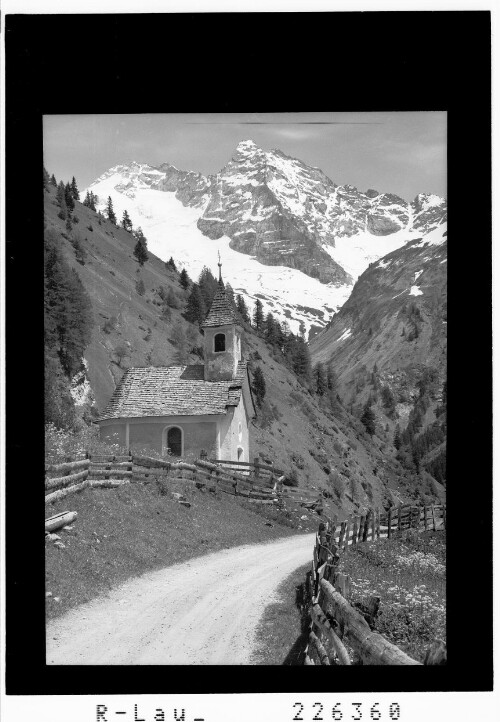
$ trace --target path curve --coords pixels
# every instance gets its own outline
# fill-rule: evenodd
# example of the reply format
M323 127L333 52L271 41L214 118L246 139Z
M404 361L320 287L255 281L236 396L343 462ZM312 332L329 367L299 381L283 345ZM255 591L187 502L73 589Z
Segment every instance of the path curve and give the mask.
M315 534L288 537L271 543L243 546L214 553L132 579L111 591L109 595L80 606L47 625L46 663L67 665L158 664L249 664L257 625L266 605L273 601L277 587L294 570L312 560Z

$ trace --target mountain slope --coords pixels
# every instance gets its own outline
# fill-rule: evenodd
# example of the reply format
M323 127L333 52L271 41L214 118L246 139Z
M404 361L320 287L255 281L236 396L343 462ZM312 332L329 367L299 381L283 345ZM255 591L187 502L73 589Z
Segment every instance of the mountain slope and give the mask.
M178 273L167 270L164 263L152 253L142 269L133 256L135 240L131 234L98 217L96 213L77 202L74 214L79 220L69 238L64 223L58 216L54 189L45 195L46 225L61 235L65 255L69 263L77 272L90 296L94 321L92 339L85 353L88 377L98 408L102 410L127 366L174 365L179 348L176 328L195 339L192 345L201 345L201 338L195 326L181 316L188 295L180 286ZM414 476L406 472L394 458L393 451L382 438L369 438L359 421L338 404L334 409L306 389L283 363L280 355L247 327L245 333L244 355L251 361L252 367L262 366L267 388L264 404L251 428L251 447L253 455L274 463L288 474L296 474L300 485L326 492L331 513L346 512L364 505L386 503L388 499L411 499L420 493L433 495L439 488L426 483L417 488ZM170 318L165 317L163 297L171 291L179 308L170 307ZM73 243L78 236L85 256L83 264L78 262ZM137 291L140 279L144 284L144 294ZM191 354L190 361L199 363L199 358Z
M385 256L366 270L359 278L348 301L334 317L328 327L311 342L311 355L314 362L332 362L339 378L341 395L345 402L359 406L365 403L370 392L368 381L374 371L379 382L389 385L393 393L403 401L410 402L417 392L417 383L425 371L431 369L436 372L437 379L442 385L446 376L446 333L447 239L444 223L430 233Z

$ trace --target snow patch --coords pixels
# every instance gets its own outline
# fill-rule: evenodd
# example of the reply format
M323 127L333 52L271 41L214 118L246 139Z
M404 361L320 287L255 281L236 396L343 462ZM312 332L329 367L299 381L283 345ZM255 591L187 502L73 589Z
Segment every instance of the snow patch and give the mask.
M416 296L423 295L423 293L420 289L419 287L414 285L415 286L411 286L411 288L409 292L409 295Z
M345 340L352 335L352 333L351 329L346 329L342 334L337 340L337 342L341 342L341 341Z

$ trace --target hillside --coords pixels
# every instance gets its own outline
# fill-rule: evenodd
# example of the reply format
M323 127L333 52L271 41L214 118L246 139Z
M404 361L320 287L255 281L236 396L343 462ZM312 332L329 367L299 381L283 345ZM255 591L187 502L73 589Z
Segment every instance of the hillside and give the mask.
M377 427L391 439L396 432L409 430L404 441L412 452L422 431L434 439L434 445L425 443L424 461L431 461L439 453L444 452L443 439L446 435L443 392L447 371L447 233L443 224L431 233L389 254L366 270L358 280L349 299L327 327L310 343L313 362L332 363L338 374L340 395L349 409L360 416L364 405L370 403L375 411ZM434 432L428 429L434 424Z
M79 220L68 240L64 222L58 217L54 189L45 194L47 227L61 234L65 256L72 267L76 269L91 299L94 324L91 341L85 353L88 377L97 408L101 411L127 366L173 365L181 351L179 337L190 338L192 347L201 345L201 338L195 326L181 316L188 294L181 288L178 272L167 269L165 263L150 253L148 261L141 268L133 255L135 240L132 234L114 225L77 201L74 214ZM338 403L333 404L311 393L283 363L278 353L247 326L244 353L254 367L260 365L264 373L267 391L263 406L251 428L252 456L258 456L295 475L300 485L326 491L332 511L350 512L351 508L413 498L419 493L432 495L441 489L429 479L417 480L394 459L394 449L386 439L368 436L361 424ZM74 249L76 235L83 250L84 261L79 263ZM137 283L143 280L145 293L139 293ZM192 353L187 358L194 362L200 358ZM164 302L168 297L178 308Z

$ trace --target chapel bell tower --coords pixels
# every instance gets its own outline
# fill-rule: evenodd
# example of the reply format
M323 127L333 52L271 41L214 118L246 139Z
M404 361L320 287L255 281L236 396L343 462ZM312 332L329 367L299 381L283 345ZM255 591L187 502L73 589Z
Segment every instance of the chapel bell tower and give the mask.
M204 335L204 351L205 381L226 381L235 379L237 371L238 363L241 359L241 329L234 310L227 297L221 273L221 263L219 254L219 274L218 287L209 312L202 326L202 331Z

